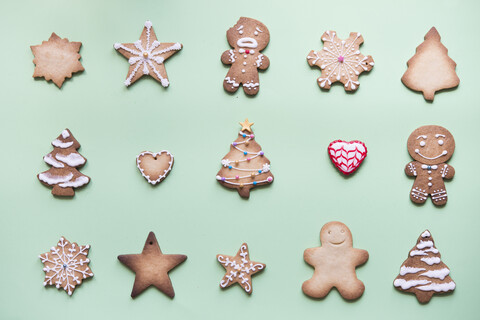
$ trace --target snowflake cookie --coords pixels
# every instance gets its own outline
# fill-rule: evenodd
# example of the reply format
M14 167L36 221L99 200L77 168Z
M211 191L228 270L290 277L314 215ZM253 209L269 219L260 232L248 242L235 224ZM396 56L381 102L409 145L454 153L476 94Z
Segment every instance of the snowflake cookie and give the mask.
M144 75L149 75L159 82L164 87L169 87L169 82L164 63L170 57L182 49L182 44L178 43L160 43L157 38L150 21L146 21L139 40L132 43L115 43L114 48L127 59L130 65L128 74L124 84L128 87Z
M345 91L356 91L360 84L358 80L359 75L365 71L369 71L374 67L374 62L372 56L365 56L360 52L359 47L363 42L363 38L360 33L352 32L347 40L342 40L338 38L335 31L326 31L321 38L324 43L324 48L320 51L311 50L307 57L308 64L311 66L317 65L322 71L321 75L318 79L318 85L323 89L330 89L332 84L338 81L343 83Z
M76 243L71 243L63 237L61 237L56 247L52 247L49 252L40 255L39 257L44 265L45 277L44 286L50 285L54 285L58 288L62 288L71 296L75 290L76 286L81 284L83 280L94 276L88 265L90 261L87 257L90 247L90 245L80 246Z

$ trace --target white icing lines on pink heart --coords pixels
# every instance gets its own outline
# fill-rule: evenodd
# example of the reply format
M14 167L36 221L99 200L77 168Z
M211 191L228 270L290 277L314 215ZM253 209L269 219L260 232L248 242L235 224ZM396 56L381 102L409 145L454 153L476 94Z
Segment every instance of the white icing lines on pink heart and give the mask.
M353 173L358 168L365 158L367 154L367 150L366 146L363 142L356 140L348 142L343 140L335 140L329 144L328 149L328 153L330 158L333 163L342 173L347 175Z

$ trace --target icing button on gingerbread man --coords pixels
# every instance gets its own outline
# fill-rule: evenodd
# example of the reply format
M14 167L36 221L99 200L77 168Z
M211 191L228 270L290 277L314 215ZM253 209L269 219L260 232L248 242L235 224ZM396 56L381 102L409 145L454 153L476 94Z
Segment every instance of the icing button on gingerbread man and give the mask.
M359 298L363 293L365 289L364 283L357 278L355 268L363 264L369 259L369 253L365 250L353 248L352 234L347 226L340 222L334 221L328 223L323 226L320 232L321 247L309 248L304 251L304 260L315 268L312 278L304 282L302 286L303 292L307 295L314 298L324 298L330 291L335 286L344 299L351 300Z
M452 157L455 147L455 142L451 133L446 129L440 126L432 125L427 126L423 126L415 130L410 136L407 143L408 152L415 161L408 163L405 169L407 176L417 177L416 178L410 193L410 197L413 202L421 204L425 202L430 195L433 203L438 206L446 204L447 200L447 195L443 179L452 179L455 173L454 167L444 163Z

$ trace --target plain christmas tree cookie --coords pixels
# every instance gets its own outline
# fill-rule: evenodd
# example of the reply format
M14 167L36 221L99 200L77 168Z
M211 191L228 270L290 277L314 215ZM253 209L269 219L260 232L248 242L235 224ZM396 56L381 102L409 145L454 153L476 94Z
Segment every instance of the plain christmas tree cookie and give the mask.
M125 86L129 86L145 75L149 75L159 82L164 87L169 87L169 82L164 63L170 57L183 48L182 44L178 43L162 43L158 41L150 21L146 21L139 40L132 43L115 43L114 48L127 59L130 65L126 80L124 82Z
M364 160L367 154L367 149L366 145L362 142L357 140L347 142L343 140L336 140L331 142L327 148L329 156L332 162L339 171L345 175L349 175L355 172L359 167Z
M408 163L405 168L405 172L407 176L414 177L415 181L410 193L410 199L414 202L420 204L424 203L430 195L434 205L438 206L445 205L447 201L447 194L444 182L444 179L452 179L455 174L455 169L450 165L445 163L453 156L455 148L455 141L452 134L446 129L440 126L432 125L418 127L410 136L407 143L407 148L410 155L415 161Z
M451 270L441 261L441 256L438 249L435 246L433 238L427 229L419 237L416 244L409 253L408 257L403 263L400 269L400 273L394 281L394 287L401 291L407 292L415 294L419 302L424 303L428 303L434 294L441 294L453 291L456 285L449 275Z
M363 264L369 259L369 253L365 250L353 248L353 242L352 235L348 227L343 223L334 221L328 223L323 226L320 232L321 247L309 248L304 251L304 261L315 268L312 278L304 282L302 286L303 292L307 295L314 298L324 298L330 291L335 286L342 297L348 300L353 300L359 298L363 293L365 289L363 282L358 279L356 275L356 267Z
M260 145L256 142L256 138L251 128L253 124L246 119L243 123L239 123L242 127L238 134L238 138L230 144L230 151L221 161L222 167L217 174L216 178L219 183L228 188L236 189L241 197L245 198L249 198L251 189L258 186L267 185L273 183L273 175L270 170L270 161L266 158L265 154Z
M221 57L222 64L231 65L223 83L225 90L232 93L236 92L242 84L245 93L249 95L256 95L260 89L258 69L263 70L268 68L270 64L269 58L260 52L268 45L270 38L269 31L265 25L259 21L251 18L241 17L234 26L227 30L227 38L228 42L233 49L228 50L223 53Z
M345 91L356 91L361 83L357 80L361 73L372 70L375 62L371 56L365 56L360 52L359 48L363 41L363 37L360 33L352 32L347 40L338 39L336 31L326 31L321 38L324 43L323 49L319 51L311 50L307 57L307 61L310 66L318 66L321 70L321 76L316 80L321 89L330 89L332 84L339 81L343 84Z
M138 168L142 175L150 184L155 185L159 183L165 179L168 175L172 169L174 161L173 155L169 151L164 150L154 153L147 151L145 151L138 155L136 159L137 168Z
M416 53L407 63L408 68L401 80L407 87L413 90L422 92L426 100L433 101L436 92L442 90L457 87L460 81L455 71L456 64L448 55L448 49L441 43L441 39L439 34L435 27L432 27L428 33L424 37L425 41L416 48Z
M76 168L83 167L87 160L81 155L77 151L81 146L73 136L69 129L65 129L52 143L54 150L48 154L44 156L43 160L52 167L50 169L37 175L37 176L41 183L47 186L53 187L52 194L56 196L74 196L75 194L74 188L82 187L90 182L90 178L77 170Z
M43 41L41 45L35 45L30 47L35 57L33 61L35 65L33 78L42 77L47 81L52 80L58 88L61 88L66 78L71 78L74 73L85 70L79 60L81 58L79 51L82 44L81 42L71 42L66 38L62 39L53 32L48 41Z

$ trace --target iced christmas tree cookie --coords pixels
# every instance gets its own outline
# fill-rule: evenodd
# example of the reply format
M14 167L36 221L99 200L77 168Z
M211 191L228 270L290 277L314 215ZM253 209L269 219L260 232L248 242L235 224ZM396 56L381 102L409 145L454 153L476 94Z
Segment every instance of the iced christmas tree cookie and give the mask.
M273 175L270 170L270 161L266 158L260 145L256 142L256 138L251 128L253 124L246 119L243 123L239 123L242 127L236 140L230 145L230 152L220 161L223 167L217 174L216 178L219 183L228 188L236 189L241 197L245 198L249 198L251 189L255 187L269 184L273 182Z
M427 229L419 237L416 245L409 253L408 257L403 263L400 269L400 273L394 281L394 285L398 290L415 294L419 302L424 303L428 303L434 294L440 294L450 292L454 290L456 285L449 275L451 270L441 261L441 256L438 249L435 247L433 238Z
M326 31L321 38L324 43L323 49L319 51L311 50L307 57L307 61L310 66L318 66L321 70L321 75L317 80L321 89L330 89L332 84L336 82L341 82L344 86L345 91L356 91L360 84L358 80L359 75L365 71L370 71L374 65L374 59L370 56L365 56L360 52L359 47L363 42L363 37L360 33L354 32L350 32L350 37L346 40L338 39L336 31Z
M66 78L71 78L73 73L84 71L83 67L79 60L81 58L79 51L82 44L81 42L71 42L66 38L62 39L53 32L48 41L43 41L41 45L36 45L30 47L35 58L34 58L33 62L35 66L33 78L44 77L47 81L52 80L58 88L61 88Z
M408 68L401 80L407 87L413 90L422 92L426 100L433 101L436 92L442 90L457 87L460 81L455 71L456 67L456 63L448 56L448 49L441 43L439 34L435 27L432 27L428 33L424 37L425 41L416 48L416 53L407 63Z
M265 25L259 21L249 18L241 17L234 26L227 31L227 38L228 42L233 49L228 50L223 53L221 57L222 63L231 66L224 80L223 85L225 90L232 93L236 92L242 84L245 93L249 95L256 95L259 90L259 80L258 69L263 70L267 69L270 64L269 58L260 52L269 44L270 36L269 31Z
M447 194L444 182L444 179L451 179L455 176L455 171L453 167L445 163L451 158L455 149L455 142L451 133L446 129L440 126L432 125L418 127L410 136L407 143L407 148L410 155L415 161L408 163L405 168L405 172L407 176L415 177L415 181L410 193L410 198L414 203L423 204L430 195L433 202L433 204L438 206L445 205L447 201Z
M142 175L150 184L155 185L159 183L165 179L168 175L172 169L174 161L173 155L169 151L163 150L156 153L145 151L138 155L136 159L137 167L140 171Z
M262 263L251 261L249 257L249 252L247 244L243 243L235 256L229 256L221 254L217 254L217 261L225 268L226 272L220 283L220 287L223 289L229 287L234 284L237 283L244 289L246 293L251 294L252 292L252 281L251 277L260 271L265 269L266 265Z
M52 167L50 169L37 175L38 178L42 184L53 187L52 194L56 196L74 196L75 194L74 188L78 188L89 183L90 179L89 177L84 175L76 169L83 166L86 162L85 158L76 151L80 148L80 145L67 128L51 143L55 149L43 158L46 163Z
M87 257L90 249L90 245L80 246L76 243L71 243L63 237L61 237L56 247L52 247L49 252L40 255L39 257L44 265L45 277L44 286L51 285L55 285L58 289L62 288L70 296L72 295L77 286L81 284L83 280L93 277L93 273L89 267L90 260Z
M302 286L303 292L307 295L314 298L324 298L334 286L346 300L353 300L359 298L363 293L365 289L363 282L358 279L356 275L356 267L363 264L369 259L369 253L365 250L353 248L353 244L352 235L348 227L343 223L334 221L328 223L323 226L320 232L321 247L309 248L304 251L304 260L309 264L315 268L312 278L304 282Z
M346 175L354 173L359 167L365 158L367 154L367 150L366 146L363 142L356 140L348 142L343 140L335 140L329 144L328 149L328 153L330 158L332 162L339 171Z
M128 74L124 84L128 87L144 75L149 75L159 82L164 87L169 87L169 82L164 63L170 57L183 48L182 44L178 43L160 43L157 38L150 21L146 21L139 40L132 43L115 43L114 48L127 59L130 65Z

